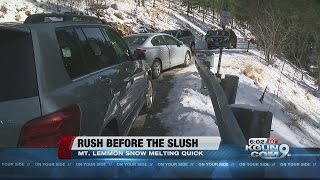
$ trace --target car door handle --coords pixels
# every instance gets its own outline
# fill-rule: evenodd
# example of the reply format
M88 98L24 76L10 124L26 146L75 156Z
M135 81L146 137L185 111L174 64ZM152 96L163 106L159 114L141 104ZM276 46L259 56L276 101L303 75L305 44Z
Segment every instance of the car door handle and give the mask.
M100 81L107 84L111 84L112 80L106 76L100 76L99 79Z
M132 78L130 77L128 77L124 79L124 82L131 82L132 80Z

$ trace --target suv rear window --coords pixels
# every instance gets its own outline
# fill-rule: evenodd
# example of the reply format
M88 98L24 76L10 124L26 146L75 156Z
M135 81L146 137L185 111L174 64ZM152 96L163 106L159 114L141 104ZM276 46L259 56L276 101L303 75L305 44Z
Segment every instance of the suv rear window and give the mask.
M0 53L1 57L0 64L0 81L1 85L0 96L0 102L31 97L38 96L36 73L31 35L29 33L13 31L0 29Z

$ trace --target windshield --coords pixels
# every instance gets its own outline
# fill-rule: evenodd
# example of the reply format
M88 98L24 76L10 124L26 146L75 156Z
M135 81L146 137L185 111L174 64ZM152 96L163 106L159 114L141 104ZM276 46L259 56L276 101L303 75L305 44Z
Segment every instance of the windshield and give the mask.
M124 39L128 46L137 46L141 45L147 40L148 36L131 36L127 37L124 37Z
M27 33L17 32L5 30L0 30L0 52L1 56L0 71L0 79L1 85L0 98L0 102L30 97L37 96L37 86L36 75L31 35Z
M213 31L211 30L207 32L207 35L212 36L214 36L218 34L217 31Z

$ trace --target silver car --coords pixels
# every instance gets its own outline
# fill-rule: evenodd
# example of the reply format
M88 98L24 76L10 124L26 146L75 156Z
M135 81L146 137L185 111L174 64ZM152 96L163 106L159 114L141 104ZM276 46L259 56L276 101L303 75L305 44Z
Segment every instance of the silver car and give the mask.
M87 136L106 135L127 135L133 122L142 109L145 113L152 109L152 86L150 66L143 61L134 61L126 44L116 31L103 23L100 19L94 17L59 14L36 14L28 17L23 24L16 23L0 24L0 52L1 56L0 69L0 80L1 84L0 97L0 147L57 147L62 137L83 135ZM45 19L56 17L64 21L58 22L51 22Z
M152 70L152 74L153 78L158 78L162 71L163 70L183 64L184 66L188 66L191 62L191 52L190 48L177 39L170 35L162 33L145 33L141 34L132 35L124 37L124 39L132 52L137 56L144 54L140 57L145 59L150 65Z

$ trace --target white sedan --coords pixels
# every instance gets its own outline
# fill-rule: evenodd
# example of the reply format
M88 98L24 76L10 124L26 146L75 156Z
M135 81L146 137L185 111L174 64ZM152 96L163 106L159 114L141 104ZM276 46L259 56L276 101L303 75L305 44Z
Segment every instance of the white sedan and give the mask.
M176 66L183 64L184 66L188 66L191 62L191 52L190 48L174 37L170 35L162 33L143 33L141 34L137 34L124 37L124 39L129 47L130 51L134 53L137 56L142 55L141 58L144 58L150 65L152 70L152 74L153 78L158 78L163 70Z

